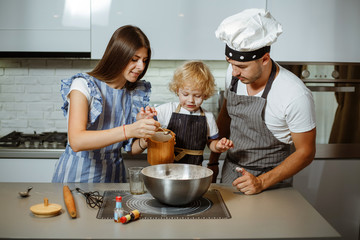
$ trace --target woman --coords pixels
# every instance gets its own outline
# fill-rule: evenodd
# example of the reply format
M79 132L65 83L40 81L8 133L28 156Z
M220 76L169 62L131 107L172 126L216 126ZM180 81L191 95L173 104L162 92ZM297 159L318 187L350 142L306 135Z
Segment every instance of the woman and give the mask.
M144 138L149 138L154 134L160 124L153 119L143 119L135 122L136 116L141 107L148 106L151 89L150 83L140 79L145 75L151 56L151 52L149 40L139 28L127 25L116 30L110 40L102 58L94 69L88 73L80 73L68 79L62 80L61 91L64 102L62 109L68 120L68 144L65 151L57 162L52 182L125 182L125 170L120 148L132 154L141 153L147 144Z

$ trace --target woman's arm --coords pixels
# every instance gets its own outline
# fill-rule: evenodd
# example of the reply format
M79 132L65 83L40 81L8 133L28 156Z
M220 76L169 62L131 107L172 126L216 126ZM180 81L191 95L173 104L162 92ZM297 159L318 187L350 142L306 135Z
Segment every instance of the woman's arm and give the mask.
M159 124L154 119L144 119L131 124L110 129L104 130L87 130L86 128L88 121L88 110L89 112L88 102L85 96L80 91L74 90L69 93L70 103L68 126L68 133L70 146L75 152L89 150L99 149L130 138L147 138L152 136L155 132Z
M139 138L139 139L134 140L134 143L133 141L131 152L127 152L130 154L134 155L142 153L147 147L148 145L147 141L143 138Z

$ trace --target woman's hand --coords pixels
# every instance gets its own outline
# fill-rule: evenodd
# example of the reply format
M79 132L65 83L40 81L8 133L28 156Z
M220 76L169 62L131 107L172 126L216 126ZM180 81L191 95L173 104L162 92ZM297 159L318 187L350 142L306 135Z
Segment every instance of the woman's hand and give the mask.
M157 113L154 107L146 106L146 108L141 107L140 112L137 114L136 119L137 120L144 119L148 119L152 118L157 115Z
M125 126L125 131L127 138L149 138L154 135L160 125L160 123L151 118L147 119L141 119L132 124L126 125Z

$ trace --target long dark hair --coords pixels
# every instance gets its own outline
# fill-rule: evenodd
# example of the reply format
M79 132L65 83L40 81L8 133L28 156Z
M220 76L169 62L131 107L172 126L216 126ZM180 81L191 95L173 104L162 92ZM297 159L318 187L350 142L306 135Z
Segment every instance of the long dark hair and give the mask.
M151 52L150 43L146 35L142 31L141 29L135 26L126 25L117 29L113 34L109 42L102 58L98 63L94 69L90 72L88 74L101 80L107 83L111 83L115 79L122 73L128 64L131 60L137 50L143 47L147 49L148 53L148 58L143 72L139 75L138 80L142 78L145 74L147 70L151 57ZM136 86L136 82L132 83L127 81L125 86L128 90L132 90Z

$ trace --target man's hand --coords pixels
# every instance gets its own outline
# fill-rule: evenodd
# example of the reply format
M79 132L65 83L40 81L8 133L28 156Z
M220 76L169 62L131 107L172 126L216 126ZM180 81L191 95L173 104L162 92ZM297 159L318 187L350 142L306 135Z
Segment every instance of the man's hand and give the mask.
M234 170L241 173L243 175L242 176L236 179L232 184L240 191L247 195L255 194L260 193L263 189L263 185L261 180L245 170L242 168L238 167Z

